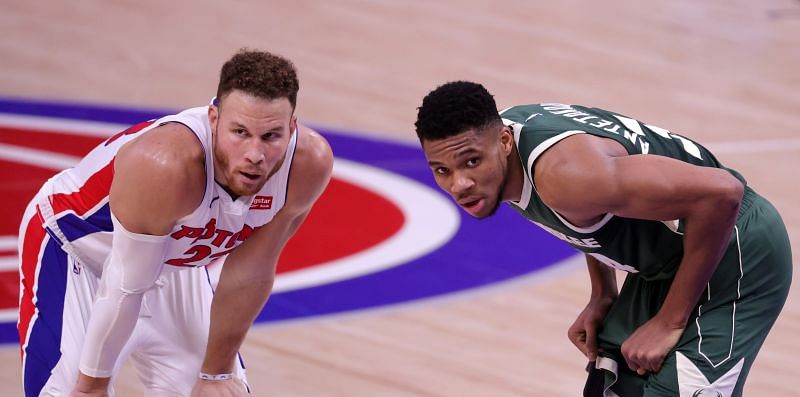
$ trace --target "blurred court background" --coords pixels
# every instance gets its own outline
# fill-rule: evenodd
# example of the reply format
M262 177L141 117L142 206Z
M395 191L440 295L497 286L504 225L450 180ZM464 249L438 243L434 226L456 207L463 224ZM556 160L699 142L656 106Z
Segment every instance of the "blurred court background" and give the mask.
M437 85L457 78L482 82L495 96L499 107L549 101L595 106L617 111L691 137L710 147L726 165L742 172L754 188L772 201L785 217L796 258L800 248L800 210L797 206L800 152L800 2L787 0L744 1L634 0L592 1L407 1L373 0L267 2L255 1L99 1L43 2L3 0L0 26L0 96L157 109L181 109L205 104L214 93L220 65L242 46L268 50L290 58L298 67L301 86L297 112L305 123L355 131L365 136L416 144L412 126L422 97ZM589 297L588 277L579 259L540 275L525 276L501 285L405 305L255 327L243 348L257 396L575 396L582 390L584 358L566 339L566 330ZM800 314L797 275L785 308L751 372L745 395L797 396ZM3 395L20 395L18 347L1 347ZM128 367L118 381L118 396L139 395L141 388ZM537 255L534 246L519 255Z

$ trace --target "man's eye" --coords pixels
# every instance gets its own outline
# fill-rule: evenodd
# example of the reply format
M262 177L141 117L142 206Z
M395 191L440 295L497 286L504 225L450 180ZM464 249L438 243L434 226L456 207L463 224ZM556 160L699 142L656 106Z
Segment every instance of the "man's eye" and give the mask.
M473 167L477 166L480 162L480 159L478 158L475 158L467 160L466 165L469 167Z
M241 129L235 129L234 132L235 134L240 135L245 135L246 133L246 131L245 130L240 128Z
M438 167L434 170L436 174L444 175L446 174L450 171L446 168L444 167Z

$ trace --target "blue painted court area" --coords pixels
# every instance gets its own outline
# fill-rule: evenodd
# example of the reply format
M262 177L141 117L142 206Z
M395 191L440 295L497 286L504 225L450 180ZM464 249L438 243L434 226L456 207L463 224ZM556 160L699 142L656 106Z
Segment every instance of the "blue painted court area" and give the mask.
M545 268L574 254L573 249L525 220L508 206L501 206L494 217L478 221L459 209L460 225L453 238L432 252L390 268L358 277L302 289L273 294L257 321L270 322L370 308L427 298L504 281ZM336 157L377 167L403 178L414 180L441 194L436 186L420 148L414 145L391 142L348 132L313 126L329 140ZM0 98L0 113L124 124L129 125L174 112L169 110L151 109L134 109ZM0 328L0 343L17 342L15 323L1 323Z

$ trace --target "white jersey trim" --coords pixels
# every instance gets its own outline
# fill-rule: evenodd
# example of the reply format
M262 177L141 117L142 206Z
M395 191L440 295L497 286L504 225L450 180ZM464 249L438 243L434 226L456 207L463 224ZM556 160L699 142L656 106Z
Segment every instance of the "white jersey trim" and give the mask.
M538 157L548 149L558 142L570 136L587 133L585 131L577 130L570 130L549 138L537 146L530 154L527 159L525 170L526 179L524 182L522 196L519 202L510 202L524 210L529 204L532 192L536 190L530 171L531 171L534 163ZM604 226L614 215L610 213L606 213L602 219L595 224L585 227L581 227L574 225L561 216L559 213L548 206L555 216L566 226L572 230L580 233L587 234L595 232ZM521 132L523 125L513 122L509 125L513 130L518 149Z
M697 316L695 322L697 328L698 340L697 351L712 367L716 368L727 361L732 358L736 327L736 302L740 300L741 296L741 281L743 277L743 269L741 249L741 245L738 226L734 226L734 233L736 241L739 267L739 276L737 280L737 297L732 303L731 328L729 350L727 356L717 363L713 362L702 349L703 335L700 321L703 314L703 304L699 305L697 309ZM707 294L706 298L710 302L712 293L710 283L708 283L706 290Z

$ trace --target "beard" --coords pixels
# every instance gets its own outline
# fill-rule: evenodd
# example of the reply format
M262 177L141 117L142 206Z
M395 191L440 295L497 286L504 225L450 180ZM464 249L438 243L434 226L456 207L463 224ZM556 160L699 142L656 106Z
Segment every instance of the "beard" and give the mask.
M250 196L256 194L266 184L266 178L255 186L251 186L243 184L237 183L237 179L239 172L231 167L230 156L222 151L216 141L216 134L214 134L213 157L215 165L212 169L216 172L217 170L225 176L226 184L220 182L217 175L214 176L215 182L219 185L235 199L241 196Z
M507 182L507 177L504 171L502 174L503 175L502 180L495 193L495 201L492 205L491 210L486 214L475 218L482 220L488 218L492 216L496 213L503 201L503 194L505 190Z
M496 213L503 201L505 191L508 180L508 164L507 162L502 165L501 170L501 182L496 192L495 197L495 202L492 208L486 216L480 219L488 218Z
M505 189L506 183L505 177L500 186L499 186L495 196L496 198L492 208L491 209L488 214L479 218L480 219L485 219L492 216L496 213L500 206L502 202L502 196Z

